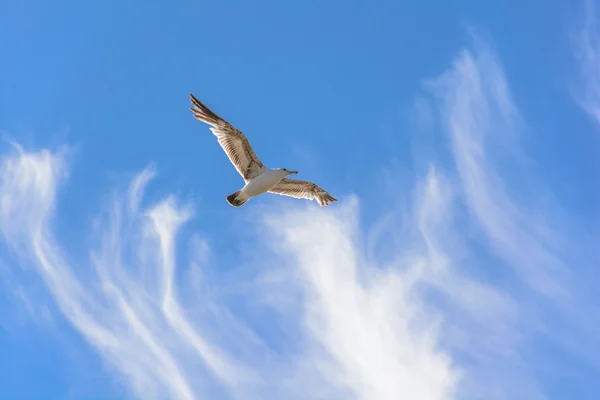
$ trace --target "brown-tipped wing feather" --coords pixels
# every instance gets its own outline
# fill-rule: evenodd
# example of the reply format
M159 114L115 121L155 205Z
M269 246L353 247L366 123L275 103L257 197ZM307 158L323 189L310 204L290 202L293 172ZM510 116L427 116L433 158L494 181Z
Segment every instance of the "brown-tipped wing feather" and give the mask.
M315 184L310 182L299 180L284 178L276 185L269 190L269 192L298 198L302 198L312 200L316 200L320 206L326 206L338 200L332 196L327 192Z
M195 118L212 126L211 130L217 138L219 143L236 169L246 182L251 180L265 170L265 168L261 161L257 157L245 135L227 122L218 116L202 103L192 94L190 94L190 101L194 107L190 108Z

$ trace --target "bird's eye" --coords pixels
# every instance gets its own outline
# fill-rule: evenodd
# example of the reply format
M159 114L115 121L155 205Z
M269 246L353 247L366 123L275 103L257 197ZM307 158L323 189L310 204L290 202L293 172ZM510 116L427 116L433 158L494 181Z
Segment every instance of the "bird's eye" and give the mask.
M284 168L283 170L286 171L288 170Z

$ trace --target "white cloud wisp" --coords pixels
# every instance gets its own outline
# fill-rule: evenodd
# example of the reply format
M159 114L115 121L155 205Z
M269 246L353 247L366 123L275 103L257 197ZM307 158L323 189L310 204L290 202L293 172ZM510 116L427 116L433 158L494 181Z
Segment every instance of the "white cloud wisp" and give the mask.
M595 6L593 1L587 0L583 11L584 15L582 27L573 38L574 50L575 57L579 64L579 72L580 78L575 93L575 97L580 106L600 125L600 27L598 23L598 11Z

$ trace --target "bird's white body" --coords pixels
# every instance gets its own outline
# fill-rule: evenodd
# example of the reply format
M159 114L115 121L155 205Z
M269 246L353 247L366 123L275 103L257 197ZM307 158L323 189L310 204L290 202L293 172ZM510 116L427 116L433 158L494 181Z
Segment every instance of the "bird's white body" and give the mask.
M265 171L248 182L241 191L243 194L249 198L254 197L267 192L270 189L279 183L283 178L289 174L289 172L285 170L277 169L265 169Z

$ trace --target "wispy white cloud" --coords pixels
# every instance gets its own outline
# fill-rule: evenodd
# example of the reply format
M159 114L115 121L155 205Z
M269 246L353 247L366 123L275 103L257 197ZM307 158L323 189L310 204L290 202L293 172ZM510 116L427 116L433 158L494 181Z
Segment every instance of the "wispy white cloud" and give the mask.
M579 64L579 69L580 78L575 90L574 95L577 101L586 112L600 124L600 26L598 22L598 10L592 0L584 1L582 24L572 36L575 57Z
M477 41L476 52L464 51L455 59L453 68L434 81L430 82L430 86L439 97L441 124L449 135L451 149L468 207L494 251L530 285L541 292L557 295L563 293L563 285L569 277L558 253L562 247L551 227L535 214L544 213L548 210L538 210L523 201L516 201L509 183L501 176L498 157L505 150L514 160L522 156L517 137L524 128L524 124L516 107L501 67L492 50L485 43ZM519 174L528 175L529 171L521 169ZM543 218L551 219L550 213Z
M415 213L418 217L417 224L422 242L423 265L427 267L423 276L437 295L433 303L444 315L442 328L444 333L442 343L448 348L463 372L457 398L474 398L507 399L523 396L532 399L544 398L531 370L518 354L525 334L520 306L512 293L507 291L506 287L492 283L488 269L493 263L477 256L470 246L470 241L464 228L465 220L460 217L460 191L451 178L432 168L429 172L428 177L419 188L418 207Z
M281 288L281 281L293 282L304 297L300 307L293 315L302 319L301 329L305 332L305 340L309 350L306 355L329 381L363 399L379 398L390 399L406 396L417 399L453 399L459 374L448 354L439 348L439 315L426 308L418 292L419 283L424 281L418 275L419 264L401 263L393 265L380 265L366 258L363 251L365 239L359 226L358 200L350 199L335 212L309 209L268 216L268 228L275 236L271 236L272 250L281 254L281 264L276 270L286 269L288 273L276 280L269 280L270 286L262 291L271 294ZM291 310L285 309L283 313L288 314Z
M179 226L189 215L185 209L179 209L169 201L159 204L146 213L140 213L137 208L143 187L152 175L149 171L142 172L132 183L128 198L115 198L110 208L108 222L96 231L100 247L92 253L90 267L82 272L80 261L75 268L68 254L55 239L52 225L57 187L68 171L63 152L27 152L17 147L13 153L2 158L0 169L0 229L8 245L16 251L21 260L35 268L46 284L61 311L74 326L113 366L127 377L134 391L144 398L167 397L189 399L196 397L197 376L192 380L185 372L185 350L181 348L190 343L210 370L222 379L244 380L244 372L237 369L214 348L202 340L200 335L187 324L181 312L172 286L174 257L172 248L173 240ZM154 274L151 279L145 279L144 273ZM142 236L141 242L129 239ZM133 271L127 264L136 262ZM182 336L180 343L173 339ZM156 248L155 254L146 254Z
M523 136L536 133L524 120L514 101L500 62L491 46L475 36L473 50L463 50L454 60L453 67L437 78L427 82L427 87L435 94L439 123L447 139L455 168L449 169L468 214L462 222L463 228L454 229L454 235L469 232L469 252L481 251L481 244L490 251L479 262L485 276L494 280L494 287L512 297L512 301L502 301L497 313L508 318L493 329L493 334L503 333L495 345L505 351L506 355L496 354L493 359L496 365L488 370L496 384L502 381L499 376L510 379L513 383L502 385L495 392L499 399L517 396L506 389L518 387L521 395L528 389L527 399L544 393L537 375L541 367L532 356L521 356L524 343L532 338L541 337L582 362L588 356L581 346L573 346L572 339L576 335L587 350L597 344L594 331L579 311L585 309L591 315L597 311L597 303L589 302L590 286L583 275L587 262L594 262L595 257L579 245L588 235L581 227L569 223L569 211L545 200L550 192L543 175L536 171L523 146ZM492 288L485 288L488 299L494 299ZM486 369L484 363L478 365L479 372ZM528 354L536 353L532 345ZM503 367L507 374L499 374ZM512 302L513 308L504 307Z

